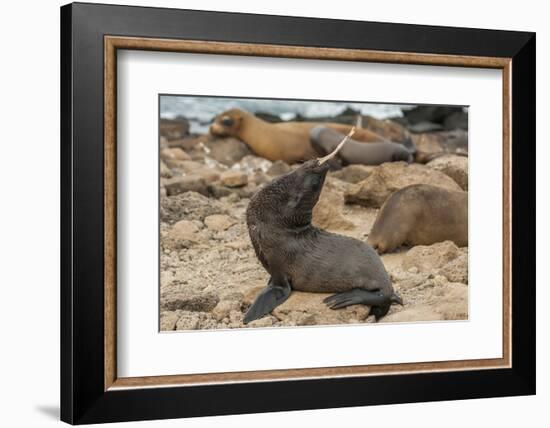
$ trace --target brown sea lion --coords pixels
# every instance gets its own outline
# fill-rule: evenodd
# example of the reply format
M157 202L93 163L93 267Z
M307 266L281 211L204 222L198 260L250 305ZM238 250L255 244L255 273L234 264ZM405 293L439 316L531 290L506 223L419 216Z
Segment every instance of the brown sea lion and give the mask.
M248 112L238 109L232 109L222 113L215 118L213 123L210 127L210 133L217 136L230 136L237 137L248 145L257 155L272 161L282 160L288 163L293 163L316 158L318 154L310 143L310 130L316 126L321 125L335 130L345 135L349 132L352 126L343 124L333 123L303 122L292 122L270 123L259 118ZM368 142L382 142L388 140L377 134L366 129L358 128L354 135L355 141Z
M457 246L468 246L468 192L452 191L435 186L423 184L418 184L405 187L395 192L385 201L378 214L368 239L369 244L380 253L390 252L402 245L429 245L451 239Z
M248 323L266 315L287 299L293 290L312 292L337 293L323 300L333 310L356 304L369 305L376 319L386 315L392 303L403 303L395 293L391 281L379 256L368 244L353 238L327 232L312 225L312 211L318 200L329 168L328 161L343 145L345 138L334 152L324 158L309 160L293 171L273 180L252 197L246 212L248 230L256 255L270 276L267 286L258 296L245 315L244 322Z
M411 139L406 140L405 144L400 144L388 141L378 142L374 142L367 144L350 139L337 155L340 160L342 165L358 164L367 165L379 165L386 162L401 161L412 162L415 150ZM331 128L324 126L317 126L311 129L310 134L311 144L319 155L325 155L333 151L345 135Z

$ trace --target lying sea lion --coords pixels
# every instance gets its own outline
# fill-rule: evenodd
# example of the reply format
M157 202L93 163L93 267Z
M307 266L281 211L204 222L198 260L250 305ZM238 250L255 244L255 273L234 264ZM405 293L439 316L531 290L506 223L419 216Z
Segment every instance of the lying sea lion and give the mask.
M423 184L415 184L403 188L395 192L385 201L378 214L368 239L368 243L381 254L392 251L403 244L410 245L429 245L447 240L453 241L457 246L468 246L468 192L452 191L435 186Z
M293 163L316 158L318 155L310 143L310 130L316 126L321 125L328 127L344 134L349 132L352 126L338 123L296 122L269 123L249 113L239 109L232 109L222 113L215 118L213 123L210 127L210 133L217 136L232 136L238 138L247 144L257 155L272 161L282 160L288 163ZM390 141L371 131L362 128L356 130L354 137L356 141L369 142L377 142Z
M351 132L333 152L324 158L309 160L295 170L272 181L252 197L246 212L248 230L256 255L270 276L267 286L258 296L245 315L244 322L248 323L266 315L287 299L293 290L312 292L337 293L323 300L332 310L355 304L371 305L371 312L377 320L386 315L392 303L403 303L395 293L391 281L379 256L368 244L353 238L327 232L311 225L312 211L318 200L328 171L328 162L349 138Z
M407 139L404 144L400 144L388 141L376 142L366 144L350 139L342 149L338 152L338 157L341 161L342 165L358 164L369 165L379 165L386 162L399 161L405 161L409 163L413 161L415 149L411 139ZM343 138L343 134L331 128L324 126L316 126L310 130L310 136L311 144L319 155L325 155L332 152Z

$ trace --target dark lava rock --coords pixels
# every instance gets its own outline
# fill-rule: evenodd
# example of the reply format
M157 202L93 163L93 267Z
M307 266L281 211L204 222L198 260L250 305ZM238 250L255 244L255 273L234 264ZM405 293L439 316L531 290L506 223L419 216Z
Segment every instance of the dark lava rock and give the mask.
M459 129L468 130L468 114L463 111L459 112L455 112L445 118L443 125L446 130L450 130Z
M188 135L190 127L189 121L183 117L178 117L174 119L160 119L160 135L168 140L168 141L182 138Z
M420 106L417 106L412 109L402 111L405 117L410 125L414 125L423 122L430 122L442 124L448 116L456 112L462 112L464 108L455 106L441 106L424 105Z

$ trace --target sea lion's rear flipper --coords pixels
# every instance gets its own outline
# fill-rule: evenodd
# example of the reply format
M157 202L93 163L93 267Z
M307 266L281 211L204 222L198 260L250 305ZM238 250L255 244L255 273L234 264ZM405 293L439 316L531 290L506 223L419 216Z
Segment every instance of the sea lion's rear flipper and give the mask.
M332 309L338 309L357 304L362 304L370 306L377 306L386 303L390 300L388 296L378 291L370 291L363 289L358 288L335 294L324 299L323 302Z
M244 318L244 323L247 324L268 314L275 308L287 300L291 293L291 288L289 282L285 279L275 281L273 277L269 281L267 287L262 290L253 303L247 312Z
M375 315L376 321L387 313L392 303L402 304L401 298L394 294L390 296L379 291L371 291L364 289L357 288L348 291L335 294L324 299L324 303L332 309L338 309L357 304L367 305L372 307L371 314Z

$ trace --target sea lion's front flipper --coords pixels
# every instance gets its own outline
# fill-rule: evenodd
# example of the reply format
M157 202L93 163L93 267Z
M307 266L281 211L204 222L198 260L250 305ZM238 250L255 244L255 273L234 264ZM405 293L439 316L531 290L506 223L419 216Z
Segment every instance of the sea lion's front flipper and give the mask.
M272 277L269 281L267 287L262 290L253 303L247 312L244 318L244 323L247 324L252 321L260 318L268 314L276 307L283 303L290 296L291 288L287 279L276 280Z

